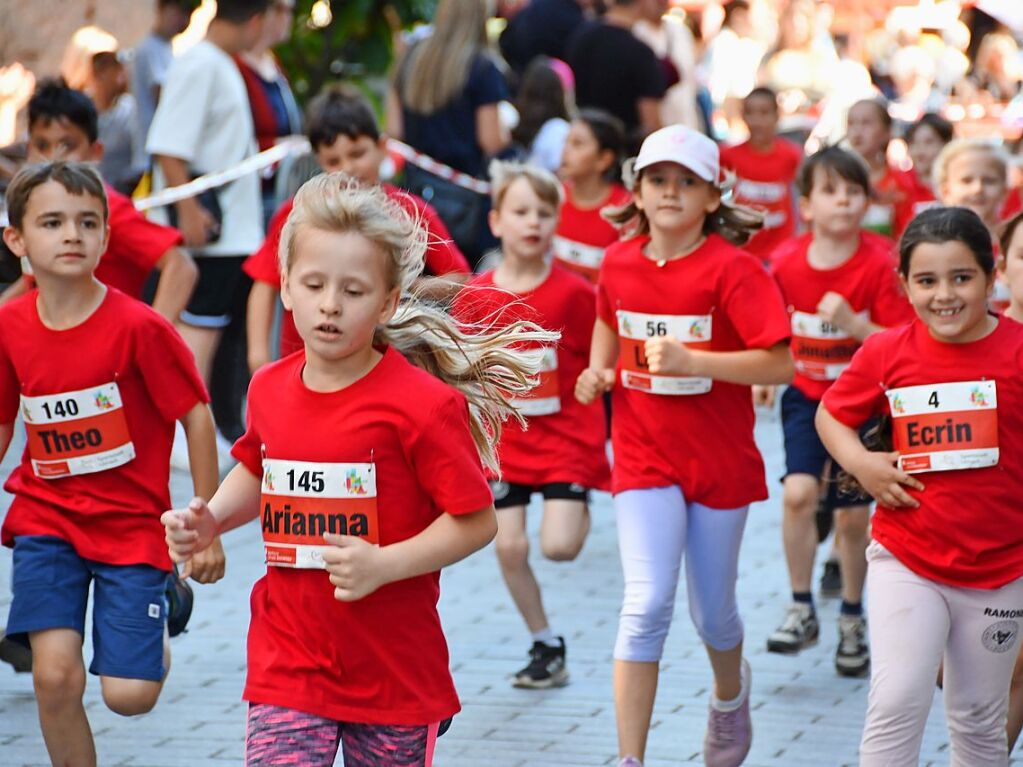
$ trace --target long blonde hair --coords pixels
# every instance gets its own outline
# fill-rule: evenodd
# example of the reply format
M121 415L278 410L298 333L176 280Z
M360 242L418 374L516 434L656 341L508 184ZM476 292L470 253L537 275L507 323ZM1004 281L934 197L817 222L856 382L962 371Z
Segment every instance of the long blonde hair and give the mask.
M417 298L411 288L423 271L428 234L420 222L378 187L364 188L343 173L322 174L306 182L296 194L292 211L282 231L279 249L282 278L286 280L295 258L297 234L307 227L336 232L357 232L386 253L389 288L399 287L402 297L393 319L376 329L373 344L392 346L412 363L460 391L468 400L471 432L483 465L497 473L499 469L495 449L503 420L511 416L524 423L522 416L510 402L527 394L536 386L543 355L542 349L528 347L556 345L560 334L546 331L534 323L519 321L501 328L460 326L445 310Z
M398 87L401 103L412 112L427 115L435 113L454 100L463 89L468 79L473 60L487 46L486 25L489 3L485 0L440 0L433 21L433 32L429 37L413 46L399 65Z

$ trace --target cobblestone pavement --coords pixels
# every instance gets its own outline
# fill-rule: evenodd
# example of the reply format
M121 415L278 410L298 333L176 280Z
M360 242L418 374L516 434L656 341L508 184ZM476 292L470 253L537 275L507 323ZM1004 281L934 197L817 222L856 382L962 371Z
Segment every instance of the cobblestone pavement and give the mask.
M572 682L567 688L541 692L512 689L508 675L525 663L529 639L504 590L491 549L451 568L443 575L441 611L450 646L454 673L464 707L449 733L440 740L435 762L438 767L538 767L552 765L614 765L616 745L610 674L621 580L609 497L595 498L593 533L576 563L535 562L555 629L567 637ZM766 458L773 496L751 510L742 553L739 593L753 675L754 746L746 764L750 767L826 767L855 764L868 682L838 678L832 668L836 639L837 603L821 604L822 642L794 658L767 654L765 638L780 619L787 591L780 537L780 487L773 480L782 470L781 434L775 415L761 413L757 437ZM96 738L100 765L131 765L135 767L182 767L196 765L242 765L245 707L240 699L244 673L249 589L264 569L256 525L227 535L228 576L216 586L197 587L197 604L188 633L172 641L174 664L161 701L152 714L132 719L120 718L103 707L96 679L90 679L86 699ZM648 751L648 767L700 763L710 677L709 667L688 618L684 589L680 589L676 621L668 641ZM0 663L0 766L48 765L37 722L30 675L16 675ZM948 764L948 738L940 699L936 696L924 742L922 765ZM10 551L0 551L0 618L5 618L9 601ZM188 476L176 473L172 484L176 501L189 497ZM13 461L10 456L3 464L4 475Z

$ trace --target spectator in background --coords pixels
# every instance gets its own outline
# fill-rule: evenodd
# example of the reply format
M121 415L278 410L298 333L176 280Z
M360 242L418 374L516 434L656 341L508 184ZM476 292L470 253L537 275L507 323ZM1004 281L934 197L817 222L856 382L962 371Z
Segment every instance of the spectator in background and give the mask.
M99 166L103 178L119 192L130 196L145 170L146 163L143 145L139 143L137 104L128 91L128 76L125 67L116 52L99 52L92 57L92 77L87 90L99 112L98 131L104 150Z
M500 49L506 61L518 75L522 76L534 58L541 55L556 59L565 59L566 53L565 47L572 34L584 21L584 9L591 4L590 0L531 0L510 19L499 40Z
M678 81L669 87L661 104L661 120L664 125L680 123L696 130L705 131L707 126L703 124L697 102L698 83L696 76L696 44L693 34L682 18L672 13L666 13L669 5L668 0L641 0L642 15L633 27L633 32L637 38L646 43L663 62L677 73Z
M196 7L196 0L156 0L156 16L152 31L137 44L132 53L131 90L136 102L138 115L138 142L144 147L163 83L173 58L171 39L187 28L192 10Z
M255 152L254 132L245 84L232 56L253 47L260 38L269 0L219 0L205 38L171 63L148 137L147 150L154 156L154 190L182 185L198 175L230 169ZM187 310L182 313L179 331L196 356L197 366L211 389L214 413L221 435L232 441L242 434L241 401L246 385L247 369L245 358L245 307L250 283L241 270L242 261L259 247L263 237L259 181L253 173L215 190L209 196L188 198L173 205L177 225L194 255L200 278ZM215 366L214 361L224 335L224 344ZM162 208L153 217L166 220ZM217 207L222 215L218 225Z
M486 33L487 3L483 0L439 0L431 34L410 47L397 63L395 80L387 101L387 132L420 151L470 176L484 178L488 161L509 146L510 138L499 118L498 104L508 98L508 86L496 59L489 51ZM410 164L406 166L405 187L434 205L461 250L474 264L486 249L496 243L485 226L489 199Z
M556 172L560 166L563 148L569 129L573 77L570 68L562 61L549 59L545 56L537 56L525 71L515 104L520 120L512 132L512 138L522 149L529 163Z
M291 35L295 0L273 0L267 12L262 35L254 47L234 57L244 79L251 109L257 144L260 151L271 148L280 138L301 133L301 114L287 78L271 48L287 41ZM279 202L275 197L276 173L279 166L275 166L262 176L263 222L268 223Z
M757 84L757 72L766 50L765 44L753 36L750 4L745 0L732 0L724 6L724 17L720 31L708 43L704 60L705 77L714 109L721 111L725 124L720 128L729 135L744 136L744 128L741 117L743 99Z
M632 149L637 149L643 137L661 126L661 103L666 91L664 69L652 49L633 34L632 28L642 16L644 0L615 0L601 19L586 23L578 30L568 46L567 59L576 77L576 100L579 108L600 108L612 114L624 123Z
M786 112L804 112L821 100L831 88L838 57L827 29L818 25L818 7L813 0L790 0L780 15L778 40L775 48L767 54L759 75L760 84L770 87L778 93Z

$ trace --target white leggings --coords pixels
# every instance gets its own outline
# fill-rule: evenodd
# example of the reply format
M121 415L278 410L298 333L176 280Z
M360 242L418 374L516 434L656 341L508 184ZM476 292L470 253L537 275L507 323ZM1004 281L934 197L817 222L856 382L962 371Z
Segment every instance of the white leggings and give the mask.
M867 601L872 659L872 671L866 723L860 750L860 767L904 767L918 764L924 729L933 698L939 667L944 656L944 698L952 746L951 767L1005 767L1008 763L1006 725L1009 686L1019 643L1020 618L1023 614L1023 578L994 590L959 588L940 584L913 573L876 541L868 547Z
M618 660L648 662L660 660L672 618L683 553L685 553L688 596L691 617L702 640L716 650L730 650L739 645L743 637L743 625L738 613L735 591L739 553L748 507L721 511L686 501L679 486L624 491L614 497L619 546L625 583L625 589L614 656Z

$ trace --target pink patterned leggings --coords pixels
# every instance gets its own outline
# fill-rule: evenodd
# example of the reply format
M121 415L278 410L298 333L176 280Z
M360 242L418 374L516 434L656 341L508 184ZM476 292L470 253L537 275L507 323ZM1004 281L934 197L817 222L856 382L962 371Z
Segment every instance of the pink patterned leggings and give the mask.
M245 767L332 767L339 747L343 750L345 767L431 767L440 723L423 726L377 725L345 723L285 708L264 704L250 704L248 716Z

